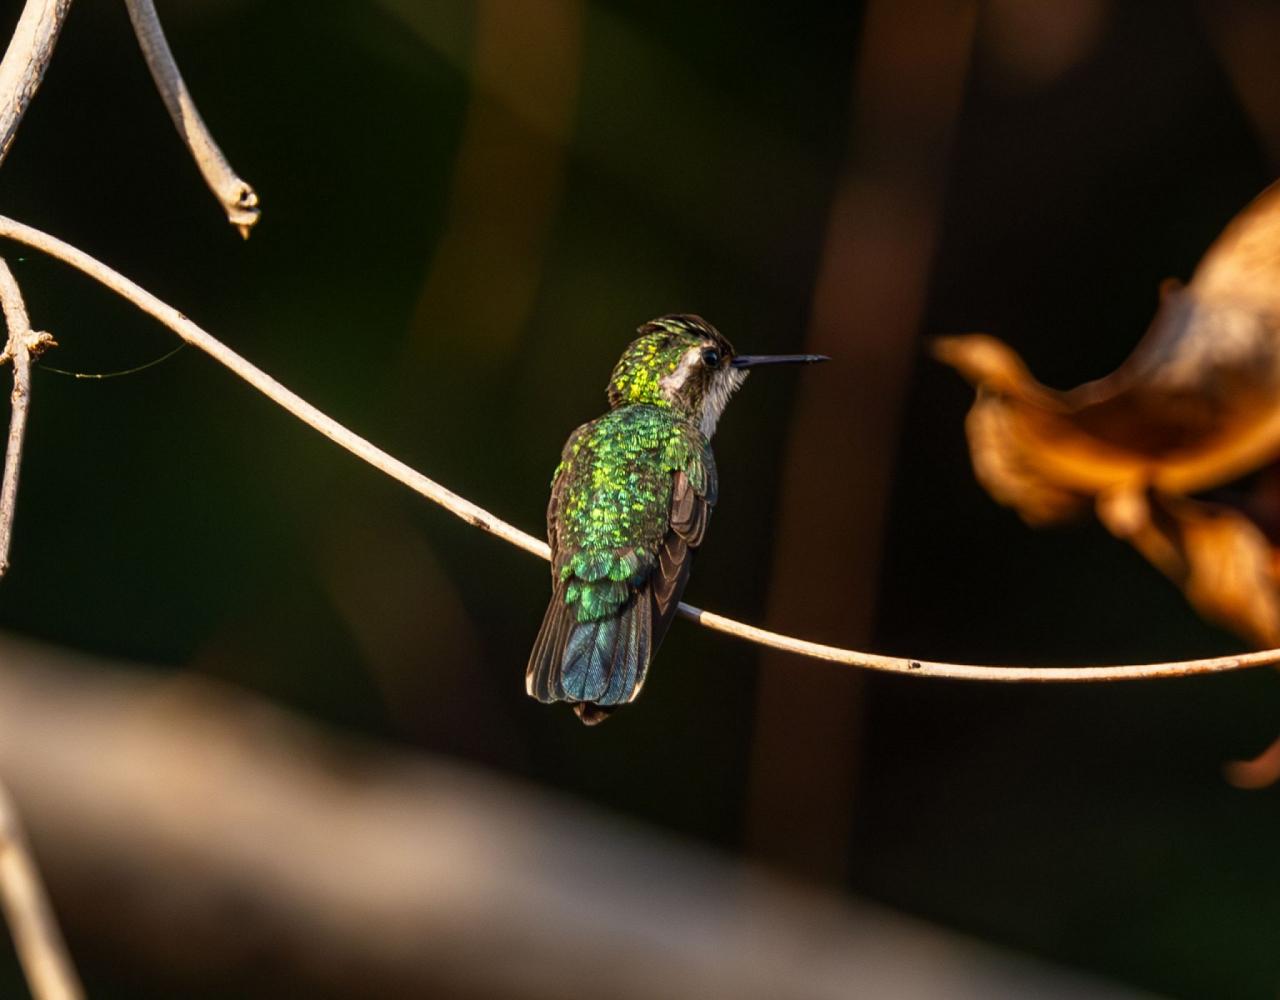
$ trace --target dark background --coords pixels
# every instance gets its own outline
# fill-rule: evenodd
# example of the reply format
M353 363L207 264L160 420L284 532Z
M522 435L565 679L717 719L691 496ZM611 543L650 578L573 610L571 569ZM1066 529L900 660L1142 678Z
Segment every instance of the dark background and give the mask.
M803 349L835 193L860 156L856 83L865 15L858 5L587 2L564 130L537 128L485 92L472 67L481 24L469 3L199 2L160 5L184 75L222 148L263 199L263 221L246 244L227 226L168 122L118 3L74 7L50 71L0 175L2 211L83 247L170 302L337 419L499 516L538 534L559 445L575 425L600 413L607 373L637 324L668 311L698 311L747 352ZM3 628L173 671L202 671L256 691L334 726L510 772L739 854L760 857L745 817L770 805L751 801L758 651L682 622L668 636L641 701L595 731L524 697L522 669L549 591L543 564L468 527L338 450L191 348L134 376L88 382L38 370L11 572L0 590ZM925 353L928 335L985 329L1010 342L1047 384L1066 387L1112 370L1142 334L1164 276L1186 277L1219 228L1275 175L1264 116L1245 112L1220 23L1267 6L1031 3L1044 19L1084 19L1070 58L1037 60L1036 24L1010 41L1007 4L981 4L949 143L932 164L942 173L931 262L896 431L878 444L892 475L881 539L871 644L878 651L963 662L1055 664L1170 659L1238 650L1240 641L1199 622L1172 586L1095 523L1036 533L989 499L972 478L961 424L972 392ZM1280 686L1271 672L1104 687L1007 687L873 677L852 693L839 667L796 663L857 704L862 727L832 767L853 767L839 804L853 819L843 850L813 878L991 941L1173 997L1272 997L1280 980L1280 796L1229 788L1220 764L1259 752L1280 730ZM754 622L765 619L789 428L798 399L828 372L757 373L729 410L716 440L723 497L687 595L693 603ZM10 256L36 325L57 334L56 367L95 373L141 365L173 346L168 331L63 266L20 250ZM79 939L69 914L68 933L93 995L149 995L145 972ZM834 506L813 510L802 543L819 550L866 526ZM849 349L828 367L859 364L859 316L848 317ZM839 419L858 426L869 400L849 393ZM833 445L833 476L856 483L860 474ZM467 132L482 100L489 100L490 133ZM931 45L927 10L906 35ZM815 572L812 592L841 600ZM800 443L821 460L827 439Z

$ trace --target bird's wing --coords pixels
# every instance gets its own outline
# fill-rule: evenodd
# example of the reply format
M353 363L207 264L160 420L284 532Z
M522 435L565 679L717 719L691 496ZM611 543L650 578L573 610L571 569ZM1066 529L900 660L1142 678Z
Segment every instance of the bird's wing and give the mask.
M652 646L656 650L675 615L690 572L694 553L702 542L719 489L713 453L702 435L692 431L686 438L686 448L680 465L672 475L672 495L667 533L663 539L649 583L654 608Z
M576 428L563 446L560 460L553 474L546 517L547 523L547 538L551 552L550 565L554 581L559 581L562 562L560 556L561 548L560 544L559 515L568 485L569 475L573 459L580 450L583 437L593 427L590 422Z

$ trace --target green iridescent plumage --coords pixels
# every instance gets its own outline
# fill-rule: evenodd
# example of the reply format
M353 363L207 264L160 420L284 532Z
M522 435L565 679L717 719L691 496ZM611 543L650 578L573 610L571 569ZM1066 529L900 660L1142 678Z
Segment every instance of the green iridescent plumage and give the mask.
M614 707L634 699L643 685L650 660L673 618L717 496L716 471L709 439L730 395L745 378L747 364L779 359L735 357L732 347L714 328L696 316L668 316L645 325L615 367L608 388L610 412L576 429L566 444L553 478L548 514L548 536L552 552L553 595L529 661L526 678L528 693L542 701L567 701L589 725L602 720Z
M557 545L555 573L566 585L565 602L575 608L577 621L586 622L610 616L629 598L633 588L644 583L669 531L674 473L683 473L695 494L709 504L714 502L714 460L708 443L699 430L669 407L643 403L623 406L578 429L570 439L553 481Z

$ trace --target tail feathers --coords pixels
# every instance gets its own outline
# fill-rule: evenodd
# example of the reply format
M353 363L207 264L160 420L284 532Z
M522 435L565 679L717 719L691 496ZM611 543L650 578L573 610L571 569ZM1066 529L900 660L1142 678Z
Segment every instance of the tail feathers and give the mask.
M531 655L526 677L528 693L543 702L569 701L586 724L595 724L607 716L609 708L634 700L644 682L652 649L652 599L647 586L636 592L615 614L595 621L578 622L576 608L565 603L563 587L557 587Z
M565 584L561 583L556 586L531 654L526 673L526 689L528 694L542 702L560 700L563 696L560 687L560 664L569 632L574 624L574 610L565 603Z

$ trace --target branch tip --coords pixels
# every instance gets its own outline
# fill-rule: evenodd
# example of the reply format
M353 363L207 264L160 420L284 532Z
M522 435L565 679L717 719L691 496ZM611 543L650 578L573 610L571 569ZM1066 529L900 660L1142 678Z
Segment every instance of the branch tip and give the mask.
M260 215L259 200L254 188L235 172L208 130L181 75L161 25L152 0L125 0L128 13L145 60L168 112L209 188L222 207L229 221L246 240Z

